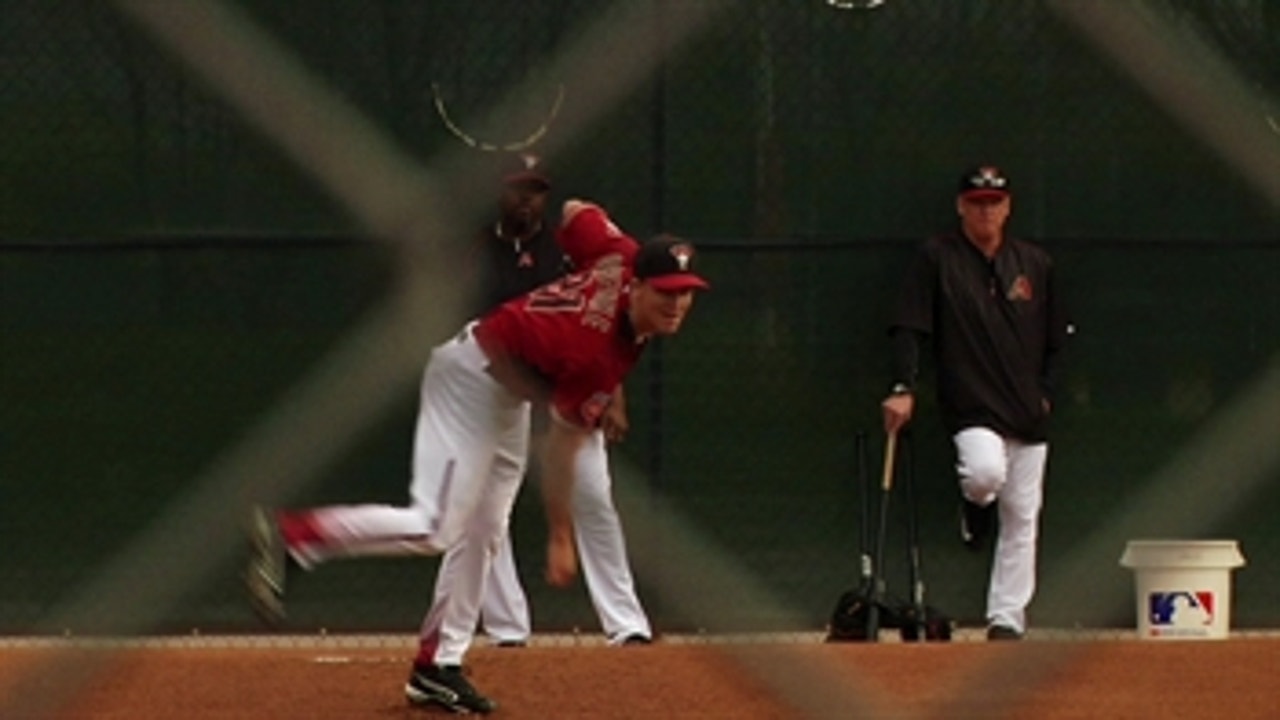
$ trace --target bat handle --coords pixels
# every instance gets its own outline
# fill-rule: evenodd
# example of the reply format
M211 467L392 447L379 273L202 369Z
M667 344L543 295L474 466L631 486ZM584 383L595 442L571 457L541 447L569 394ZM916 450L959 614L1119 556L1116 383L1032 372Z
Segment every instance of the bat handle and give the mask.
M893 481L894 460L895 458L898 433L894 431L887 434L884 461L882 483L882 489L887 492L892 489Z

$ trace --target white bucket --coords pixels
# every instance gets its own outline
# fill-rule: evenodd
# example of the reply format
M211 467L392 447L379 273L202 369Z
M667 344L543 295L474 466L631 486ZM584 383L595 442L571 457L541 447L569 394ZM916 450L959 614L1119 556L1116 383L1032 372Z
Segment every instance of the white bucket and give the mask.
M1119 564L1135 570L1138 630L1141 639L1177 640L1226 639L1230 626L1231 592L1231 570L1246 564L1235 540L1192 541L1188 540L1135 540L1128 543Z

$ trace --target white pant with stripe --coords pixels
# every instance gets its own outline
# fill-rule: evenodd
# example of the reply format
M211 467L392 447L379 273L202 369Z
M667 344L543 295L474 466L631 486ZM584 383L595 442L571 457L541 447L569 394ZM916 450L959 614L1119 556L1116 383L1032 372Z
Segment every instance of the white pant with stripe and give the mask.
M573 518L580 565L590 598L602 630L610 642L619 642L632 635L652 636L650 622L636 594L620 518L613 501L605 440L602 431L593 433L584 451L575 461L576 475L573 498ZM480 621L486 633L496 641L526 641L531 633L531 622L527 599L521 585L508 534L497 548L485 589ZM452 563L453 556L466 550L457 548L446 555L442 578ZM466 617L457 619L458 624L474 627L475 619Z
M298 512L315 529L316 537L289 546L294 556L308 568L328 559L377 555L439 554L465 541L482 548L495 548L506 535L510 512L523 477L529 442L530 404L506 389L486 372L487 359L467 328L452 340L434 348L424 373L414 443L408 506L370 504L321 507ZM471 633L455 632L440 623L440 612L478 613L491 554L480 551L474 562L459 565L451 577L447 603L436 602L424 621L419 660L457 665L470 643Z

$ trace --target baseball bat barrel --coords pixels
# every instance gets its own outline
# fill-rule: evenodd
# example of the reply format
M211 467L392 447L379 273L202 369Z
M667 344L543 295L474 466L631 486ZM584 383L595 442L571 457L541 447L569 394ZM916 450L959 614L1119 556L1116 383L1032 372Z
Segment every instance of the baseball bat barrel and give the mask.
M893 481L894 466L897 444L897 432L887 434L882 482L882 491L879 504L879 517L874 552L871 601L868 609L867 622L867 639L872 642L877 642L881 621L880 612L885 596L885 579L883 573L885 545L887 541L889 502Z
M915 492L914 459L912 439L909 434L904 436L902 452L904 456L901 482L903 495L906 506L909 572L909 579L912 591L911 598L918 611L918 619L923 620L925 586L923 577L922 560L919 537L918 510Z

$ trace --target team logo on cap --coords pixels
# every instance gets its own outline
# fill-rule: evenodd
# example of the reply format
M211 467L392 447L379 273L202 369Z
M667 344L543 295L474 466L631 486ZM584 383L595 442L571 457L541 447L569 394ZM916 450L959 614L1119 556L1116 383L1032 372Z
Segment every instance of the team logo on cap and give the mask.
M673 245L669 248L669 252L675 259L679 272L689 272L694 251L691 245L681 243Z
M540 162L539 157L535 155L526 153L522 153L517 155L523 164L526 171L536 170Z
M976 188L1003 188L1006 184L1006 180L1000 173L999 169L992 166L984 166L979 168L976 174L970 178L971 185Z

